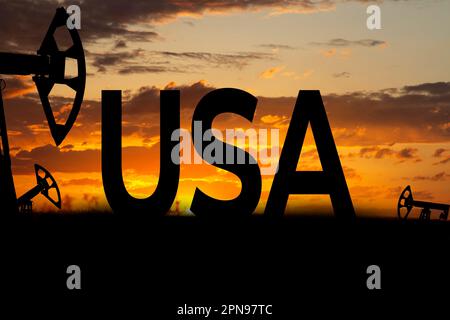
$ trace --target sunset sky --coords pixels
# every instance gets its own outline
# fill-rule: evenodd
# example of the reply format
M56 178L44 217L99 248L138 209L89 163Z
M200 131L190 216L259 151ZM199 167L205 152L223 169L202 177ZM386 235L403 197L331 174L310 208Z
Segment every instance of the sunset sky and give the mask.
M3 76L8 86L3 94L16 189L18 196L35 185L33 163L39 163L53 173L61 189L64 211L109 208L104 195L101 176L101 89L122 89L124 110L123 137L124 175L129 192L137 197L145 197L152 193L158 180L159 160L159 89L181 89L181 126L189 130L193 111L200 98L215 88L233 87L245 90L259 98L253 124L231 113L220 117L213 123L217 129L235 128L280 129L280 142L282 146L299 89L317 89L321 92L357 215L394 216L399 194L410 183L416 199L450 203L450 19L450 1L440 0L419 1L283 0L237 1L232 0L192 1L167 0L149 1L12 1L0 0L0 51L34 53L38 48L57 7L69 4L80 4L82 14L80 35L85 49L88 76L84 102L75 126L60 147L56 147L51 137L34 83L29 76ZM202 165L182 165L177 199L182 211L189 209L196 186L212 197L231 200L240 193L240 180L232 174L203 163ZM332 212L329 196L291 196L288 206L289 212ZM68 115L73 94L69 88L57 87L52 92L53 111L60 121ZM311 134L305 146L298 166L298 170L321 170ZM372 3L381 7L382 30L368 30L366 9ZM263 191L257 212L263 211L272 182L273 176L263 176ZM51 210L51 204L39 196L34 204L37 210ZM58 35L59 43L66 45L65 33ZM74 72L71 64L67 71Z

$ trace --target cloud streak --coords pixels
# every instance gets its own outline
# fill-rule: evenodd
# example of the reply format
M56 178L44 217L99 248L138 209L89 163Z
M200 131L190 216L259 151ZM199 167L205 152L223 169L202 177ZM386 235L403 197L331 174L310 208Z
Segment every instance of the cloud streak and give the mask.
M171 58L180 59L181 61L190 60L195 60L204 63L209 64L215 67L223 67L242 68L246 66L255 61L262 60L272 60L275 58L272 54L257 52L249 52L227 53L196 52L184 52L162 51L154 51L149 54L159 57L164 58Z
M145 51L141 49L130 50L132 51L108 52L101 53L93 52L89 52L88 55L92 65L101 73L110 72L116 72L123 75L138 73L162 73L166 72L177 73L195 72L207 66L218 68L232 68L241 69L257 61L270 60L274 60L274 55L268 53L254 52L223 53L201 52L183 52L161 51ZM149 60L149 63L145 64L142 63Z
M320 46L335 47L349 47L353 46L372 47L378 47L383 46L387 44L386 41L373 39L372 39L350 40L341 38L337 38L324 42L311 42L312 45Z
M344 72L335 73L334 72L333 77L338 78L350 78L351 74L348 72L344 71Z
M439 172L434 175L430 176L424 176L422 175L413 177L412 181L436 181L434 182L441 181L446 181L450 176L450 175L445 172Z
M400 150L395 150L391 148L382 147L376 146L366 147L360 149L359 156L363 158L372 158L376 159L393 158L397 158L401 160L409 160L413 159L417 161L419 159L417 155L418 149L416 148L404 148Z

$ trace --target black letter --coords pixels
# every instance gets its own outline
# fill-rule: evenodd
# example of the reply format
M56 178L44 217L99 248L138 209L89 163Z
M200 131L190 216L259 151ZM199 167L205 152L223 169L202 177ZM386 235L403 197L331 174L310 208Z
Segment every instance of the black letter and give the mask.
M102 94L102 171L103 183L106 197L113 211L123 213L127 211L131 213L140 212L146 212L158 215L163 215L168 212L175 198L177 192L180 169L178 164L173 163L171 157L171 150L180 142L171 140L171 133L180 127L180 92L175 90L161 91L160 98L160 174L158 184L154 193L146 199L137 199L131 196L127 191L124 184L122 172L122 116L121 91L112 91L104 90Z
M341 218L354 218L354 209L334 141L321 96L319 90L301 90L299 94L280 158L278 171L274 179L265 210L265 214L280 216L284 214L289 194L329 194L336 217ZM314 137L323 171L296 171L309 121Z
M215 166L224 169L233 173L240 178L242 185L241 193L234 200L220 200L209 197L196 187L191 209L197 216L205 216L209 211L217 217L222 216L232 216L237 217L251 215L257 206L261 192L261 176L259 167L255 160L251 155L239 148L223 143L225 155L230 152L234 154L235 161L238 154L244 153L247 160L245 164L212 164ZM217 115L228 112L237 114L252 122L257 103L257 99L249 93L237 89L227 88L215 90L205 95L198 104L194 112L192 123L192 134L195 140L194 125L195 121L202 121L202 130L201 137L203 137L204 132L211 129L213 120ZM198 148L200 143L193 142L198 153L203 156L204 147ZM252 159L255 161L248 161Z

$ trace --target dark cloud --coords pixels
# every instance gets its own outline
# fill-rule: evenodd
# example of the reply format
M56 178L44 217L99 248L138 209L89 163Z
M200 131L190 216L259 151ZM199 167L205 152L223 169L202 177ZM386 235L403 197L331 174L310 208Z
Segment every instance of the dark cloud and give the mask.
M81 9L82 25L81 34L83 41L92 42L102 39L121 39L131 41L153 41L160 36L151 28L155 23L174 18L182 14L202 14L210 12L224 12L236 10L281 9L291 9L311 11L332 5L335 1L327 0L312 1L308 0L294 0L290 1L278 0L256 0L246 1L224 0L206 1L202 0L194 1L162 0L158 1L138 0L131 1L125 0L112 0L108 1L100 0L79 1L39 0L20 0L16 1L0 0L0 30L2 30L0 38L0 50L8 51L15 50L32 52L37 50L40 44L57 7L75 4L79 5ZM137 24L144 26L139 30L129 27Z
M442 160L435 163L433 164L436 165L446 164L450 162L450 156Z
M440 172L436 174L431 176L417 176L413 177L413 181L427 180L430 181L446 181L447 179L450 175L445 172Z
M385 41L373 39L349 40L341 38L337 38L324 42L312 42L311 44L320 46L339 47L359 46L368 47L375 47L383 45L387 44L386 43Z
M189 71L185 69L186 68L155 65L144 65L146 66L140 65L131 65L126 67L119 69L118 73L124 75L130 74L149 73L185 73Z
M399 158L406 159L410 159L416 157L416 152L417 154L418 149L414 148L404 148L397 153L397 157Z
M182 52L160 51L153 51L152 55L165 58L175 58L184 61L187 59L200 61L202 63L206 63L216 67L224 67L241 68L246 66L250 64L251 62L261 60L271 60L275 58L272 54L256 52L249 52L231 53L227 54L223 53L197 52Z
M33 174L34 166L35 162L41 164L51 172L63 172L70 173L83 172L88 173L101 172L101 150L87 150L77 151L73 150L65 151L51 145L38 147L28 151L22 150L12 157L12 167L14 174ZM155 168L159 168L159 142L151 147L123 147L123 170L134 170L143 174L151 173L155 174ZM142 159L149 159L143 162Z
M129 52L99 53L93 53L89 52L88 56L92 61L92 65L97 68L97 72L103 72L110 71L111 67L125 66L130 64L137 59L143 55L143 50L137 49Z
M124 118L129 119L137 117L142 119L142 116L148 115L153 116L159 114L160 106L159 95L160 97L160 89L155 87L142 87L136 94L132 95L126 103L124 109ZM181 102L183 110L193 110L202 97L207 93L215 89L214 87L209 86L204 82L200 81L191 85L178 86L173 84L168 85L163 89L168 90L180 90L181 94Z
M10 92L7 91L17 91L29 88L30 86L34 85L31 80L27 77L19 76L2 76L2 78L5 82L5 86L2 91L5 91L1 93L7 96Z
M411 94L415 93L420 94L440 95L447 94L450 92L450 82L438 82L434 83L425 83L417 85L407 86L403 87L403 92L405 92Z
M35 52L39 47L57 7L75 4L80 4L82 28L80 32L83 41L90 42L107 38L123 38L132 41L151 41L158 38L158 34L151 30L133 30L128 27L135 23L143 22L150 12L138 14L138 4L134 5L127 1L111 1L107 3L95 0L87 1L72 1L42 0L38 2L33 0L22 0L16 1L0 0L0 28L2 32L0 38L0 49L6 51L18 51Z
M448 122L450 115L450 91L432 95L424 93L408 93L402 88L387 91L383 90L370 92L353 92L342 94L330 94L322 96L332 128L336 133L336 141L342 145L388 145L392 143L435 142L447 142L450 138L450 129ZM296 101L296 97L285 97L273 98L259 97L256 120L257 124L263 116L268 115L281 117L285 115L289 119Z
M97 150L73 151L62 151L57 147L50 145L35 148L29 151L25 150L19 151L12 159L14 174L28 174L33 171L33 163L40 163L50 171L59 172L99 172L101 168L100 165L100 152Z
M437 148L439 149L436 149L433 155L433 157L437 157L438 158L442 156L447 150L448 152L448 149L441 148Z
M189 71L192 67L186 65L178 67L173 65L167 60L164 61L160 60L150 59L145 51L141 49L137 49L128 51L97 53L89 52L88 56L93 66L97 68L97 72L104 73L108 72L112 73L116 72L123 75L141 73L165 73L169 72L176 73L184 73ZM150 60L152 62L143 66L141 62L146 60Z
M94 52L88 52L88 56L93 66L97 68L97 72L118 72L119 74L150 73L159 73L172 72L177 73L196 72L208 65L213 67L230 68L242 68L255 61L262 60L271 60L275 57L269 53L247 52L226 54L222 53L196 52L145 51L141 49L136 49L131 51L109 52L100 53ZM198 64L185 63L188 61L194 61ZM142 64L144 61L150 61L146 64Z
M2 95L5 100L35 92L36 92L35 86L33 81L29 77L23 76L2 76L3 81L2 82Z
M365 148L361 148L359 153L360 157L365 157L369 158L373 156L373 154L377 152L380 149L377 147L363 147Z
M417 159L417 153L418 149L414 148L404 148L400 150L396 150L389 148L384 148L377 146L372 146L370 147L365 147L360 149L359 156L363 158L372 158L377 159L392 158L396 158L404 160L409 159Z
M392 155L396 152L388 148L383 148L379 150L375 153L375 158L378 159L379 159L391 156Z
M12 147L11 140L24 138L22 139L30 141L34 140L34 133L33 126L43 125L46 120L42 106L39 97L36 95L26 95L12 98L4 101L5 115L7 124L8 132L15 131L20 132L20 136L14 136L10 135L10 143Z
M53 172L99 172L101 168L99 159L101 153L97 150L73 151L62 151L57 147L50 145L35 148L29 151L24 150L20 151L12 158L13 168L13 172L16 174L29 174L33 169L33 164L37 163L41 164L49 170Z
M116 41L116 42L114 46L114 49L120 49L127 48L127 45L125 41L123 40L120 40Z
M330 121L334 127L359 127L367 129L360 141L368 141L376 142L370 144L388 144L394 142L441 142L448 141L450 137L450 128L447 123L450 116L450 90L431 95L426 93L410 93L404 87L390 92L383 91L367 92L355 92L344 94L330 94L323 97L324 102L330 117ZM427 84L428 90L433 90L433 84ZM436 87L442 87L442 83L436 83Z
M55 1L41 1L37 3L31 0L27 1L14 1L0 0L0 50L5 51L20 51L35 52L39 47L47 30L49 24L58 6Z

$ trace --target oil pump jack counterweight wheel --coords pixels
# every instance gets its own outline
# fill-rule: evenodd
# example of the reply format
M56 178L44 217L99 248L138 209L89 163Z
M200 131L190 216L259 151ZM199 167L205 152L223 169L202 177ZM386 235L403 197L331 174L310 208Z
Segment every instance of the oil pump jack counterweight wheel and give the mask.
M48 170L37 164L35 164L36 186L23 195L18 199L18 204L21 212L31 212L31 207L32 199L40 193L59 209L61 209L61 197L59 188L54 178ZM56 199L52 196L54 195L49 192L54 189L56 198Z
M413 207L412 204L413 199L411 189L409 185L402 191L402 192L399 198L398 203L397 209L398 217L401 219L406 220Z
M65 51L59 51L54 35L57 28L62 27L66 27L66 22L69 16L64 8L58 8L39 50L37 51L38 55L46 56L49 58L50 66L49 75L44 75L36 74L33 78L36 84L48 123L52 135L57 146L61 144L69 132L75 122L81 107L85 89L86 75L86 69L84 52L79 34L76 29L68 29L73 43L71 47ZM57 124L48 97L51 90L55 84L63 84L68 86L75 91L75 96L72 108L65 124ZM71 58L77 60L78 73L76 78L65 79L65 66L66 58Z
M49 200L53 204L59 209L61 209L61 197L59 188L53 176L46 169L39 165L35 163L35 172L37 183L38 185L42 186L41 194ZM55 189L56 193L56 199L52 198L49 192L51 189ZM44 173L44 177L40 177L40 172Z
M40 97L51 133L56 145L60 145L67 135L73 126L80 110L85 90L86 74L86 68L84 52L80 37L76 29L67 29L70 35L72 42L72 46L64 51L59 50L58 46L55 39L55 33L58 28L67 28L66 23L69 16L64 8L58 8L41 45L37 51L37 55L33 55L12 53L0 53L0 74L19 75L32 75ZM75 91L75 95L71 110L65 124L56 123L52 108L49 99L49 95L52 89L55 84L61 84L66 85ZM77 64L77 76L72 78L65 78L65 66L67 57L76 60Z

